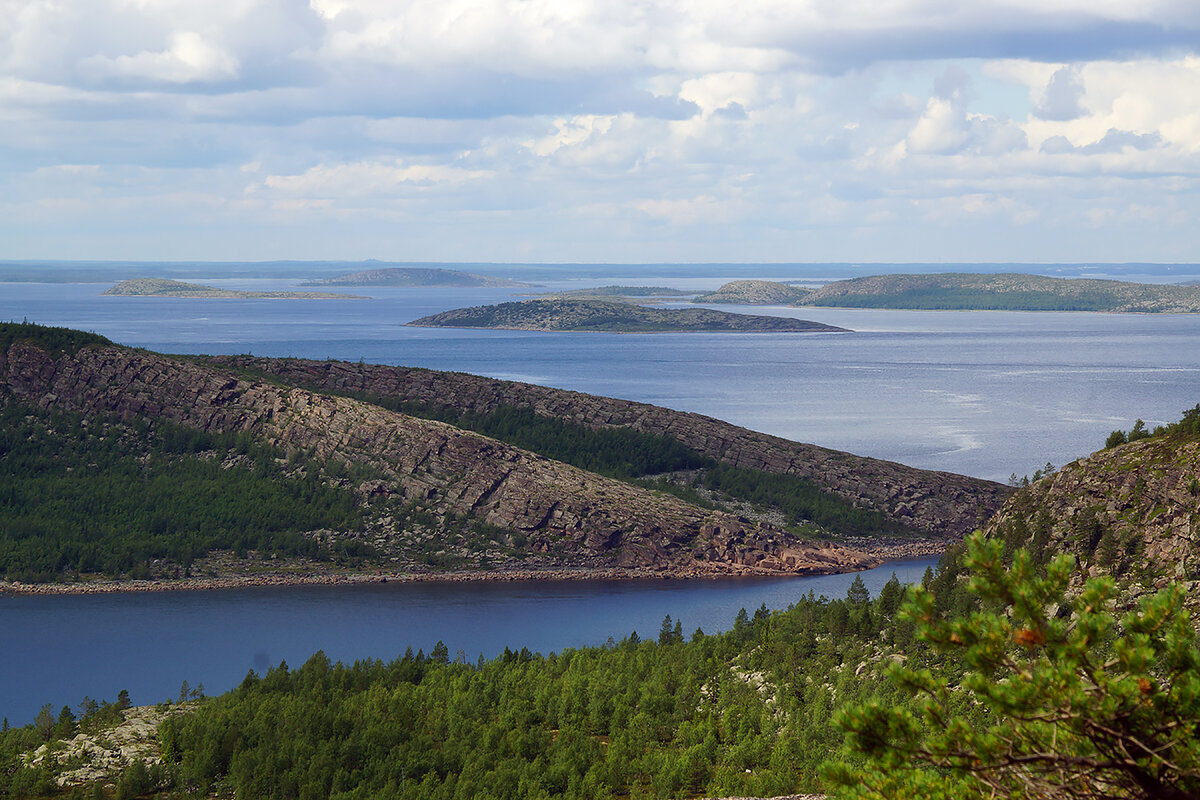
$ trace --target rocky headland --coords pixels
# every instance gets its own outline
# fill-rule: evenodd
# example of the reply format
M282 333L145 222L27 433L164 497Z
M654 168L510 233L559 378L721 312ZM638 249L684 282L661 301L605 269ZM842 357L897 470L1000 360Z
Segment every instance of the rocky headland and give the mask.
M447 424L389 411L376 405L274 381L245 378L226 368L105 344L88 345L51 353L30 341L16 341L0 353L0 393L5 401L90 414L160 419L208 433L241 432L288 453L302 453L313 463L328 465L334 475L357 463L377 477L348 487L364 498L394 498L436 520L469 520L504 533L515 567L526 556L544 570L650 569L678 574L804 574L848 571L873 566L880 560L847 548L803 540L784 529L696 506L675 497L585 471ZM411 532L388 525L386 518L373 531L332 533L328 536L366 536L394 564Z
M1164 584L1169 579L1200 580L1200 438L1183 436L1157 436L1095 452L1020 490L987 524L984 532L1021 546L1030 546L1039 553L1073 552L1090 574L1111 574L1118 577Z

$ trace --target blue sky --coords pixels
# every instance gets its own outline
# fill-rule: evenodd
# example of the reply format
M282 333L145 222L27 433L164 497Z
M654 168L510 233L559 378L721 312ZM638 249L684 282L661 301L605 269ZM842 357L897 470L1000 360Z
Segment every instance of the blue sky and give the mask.
M0 258L261 260L285 258L540 262L787 261L1200 261L1200 7L1192 0L744 0L444 0L410 3L391 0L0 0Z

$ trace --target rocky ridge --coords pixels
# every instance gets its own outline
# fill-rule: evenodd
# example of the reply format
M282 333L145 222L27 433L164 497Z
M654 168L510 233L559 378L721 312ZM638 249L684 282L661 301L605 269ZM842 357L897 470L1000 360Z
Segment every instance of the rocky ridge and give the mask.
M529 408L537 413L594 428L621 427L672 437L699 453L735 466L803 477L859 506L878 510L940 539L958 538L973 530L1002 505L1012 490L1000 484L950 473L922 470L879 459L867 458L752 431L711 417L629 401L464 374L403 367L294 359L273 359L240 356L215 358L216 363L269 374L287 382L324 391L363 393L431 406L451 406L459 411L482 414L507 406Z
M678 499L593 474L442 423L391 412L374 405L292 386L240 377L217 367L115 346L84 346L72 355L51 356L30 343L19 342L0 352L0 393L42 407L164 419L210 433L246 431L288 451L301 451L323 463L368 464L384 477L358 488L364 493L394 496L440 514L463 515L518 534L529 553L554 555L559 566L648 568L695 573L824 573L866 568L878 561L843 548L800 541L786 531L693 506Z

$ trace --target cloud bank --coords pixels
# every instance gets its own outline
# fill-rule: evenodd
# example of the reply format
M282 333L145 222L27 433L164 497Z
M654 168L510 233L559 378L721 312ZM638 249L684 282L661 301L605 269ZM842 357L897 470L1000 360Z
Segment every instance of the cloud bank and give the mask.
M237 0L216 4L185 0L0 0L0 138L4 258L360 258L497 261L907 261L1200 261L1195 234L1200 162L1200 15L1191 1L989 0L957 5L934 0L762 0L737 4L700 0L451 0L398 3L391 0Z

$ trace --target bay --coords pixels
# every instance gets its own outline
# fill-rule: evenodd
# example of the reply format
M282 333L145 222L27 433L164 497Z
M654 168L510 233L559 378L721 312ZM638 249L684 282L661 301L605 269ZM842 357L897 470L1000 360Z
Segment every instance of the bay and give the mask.
M636 630L643 639L656 637L665 615L680 620L688 637L697 627L714 634L731 628L739 609L784 608L807 594L843 598L855 575L689 580L476 582L441 582L302 587L271 587L191 592L154 592L100 595L0 596L0 625L5 645L0 651L0 712L12 725L29 723L44 704L77 706L84 697L113 700L125 688L137 705L177 698L182 680L216 694L236 686L251 668L261 673L283 661L296 668L319 649L333 660L394 659L410 647L428 652L441 640L453 655L474 662L480 655L490 659L508 647L543 653L619 640ZM859 573L874 597L893 573L904 583L917 582L937 559L912 559Z

